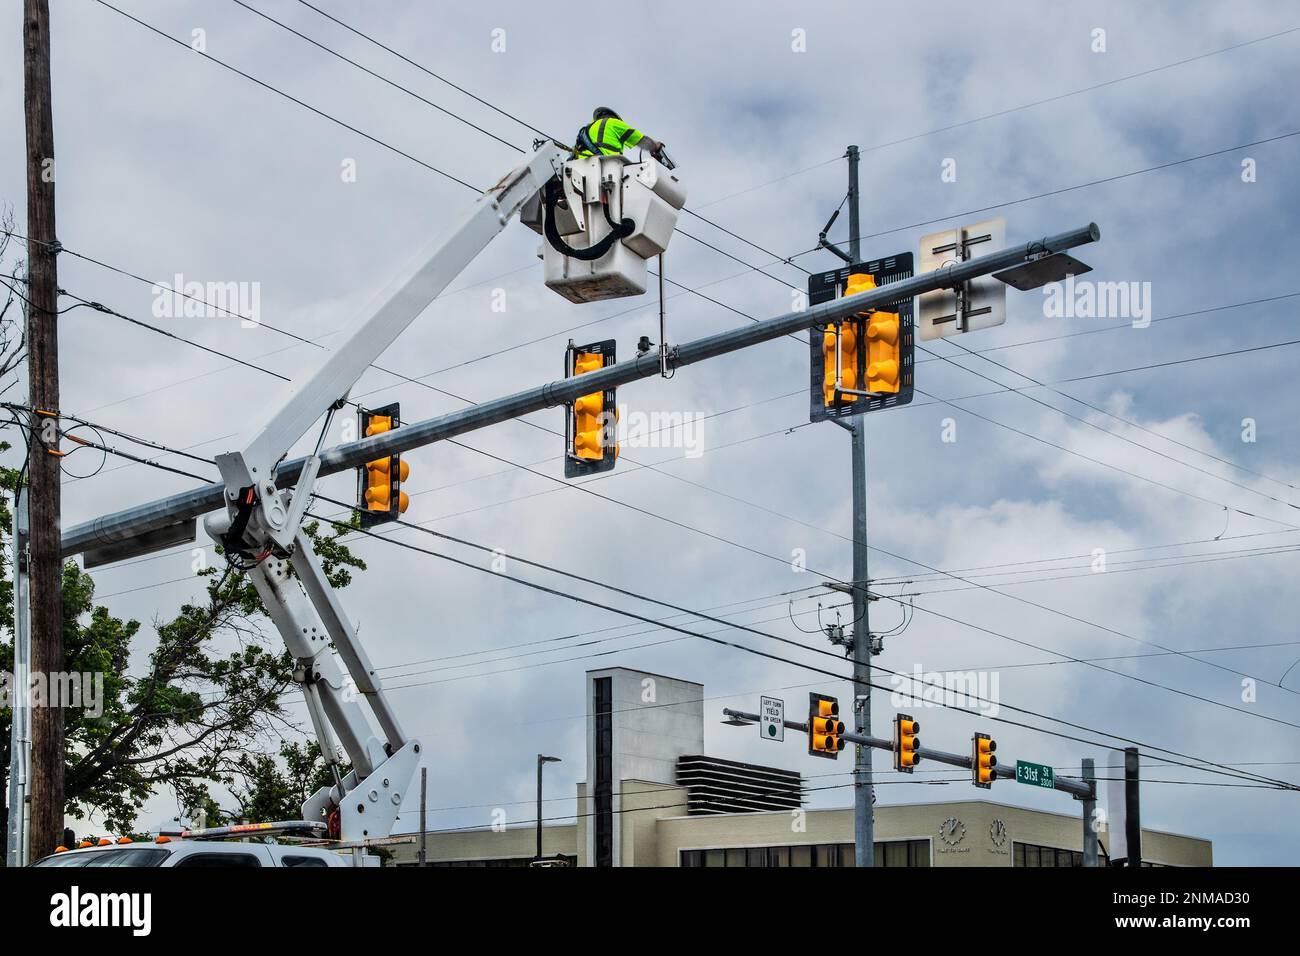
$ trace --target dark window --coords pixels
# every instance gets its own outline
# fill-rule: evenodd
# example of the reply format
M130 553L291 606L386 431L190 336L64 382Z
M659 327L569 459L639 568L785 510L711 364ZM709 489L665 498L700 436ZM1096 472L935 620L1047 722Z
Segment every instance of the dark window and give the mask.
M1082 867L1082 852L1059 848L1031 844L1015 843L1013 850L1013 865L1019 867L1034 867L1067 868Z
M155 867L161 864L169 854L164 848L143 847L137 849L117 848L97 850L90 852L57 854L38 861L34 866L41 867Z
M526 856L524 857L498 858L490 858L471 860L432 861L428 863L428 867L439 868L506 868L529 867L534 857ZM555 857L570 867L577 867L577 856L564 854L560 854ZM418 867L418 863L409 863L402 865Z
M612 749L612 677L601 677L594 680L593 697L595 768L594 791L594 833L595 865L599 867L613 866L613 818L612 795L613 790Z
M260 859L253 854L239 853L196 853L182 858L175 867L214 867L257 868L263 865Z
M815 846L813 867L834 867L838 866L838 855L837 848L835 844Z
M852 843L834 844L683 850L678 854L681 867L851 867L855 865L854 847ZM930 845L927 839L879 842L874 847L876 865L900 867L930 867Z
M282 866L287 867L327 867L328 863L322 857L316 856L285 856L282 860Z

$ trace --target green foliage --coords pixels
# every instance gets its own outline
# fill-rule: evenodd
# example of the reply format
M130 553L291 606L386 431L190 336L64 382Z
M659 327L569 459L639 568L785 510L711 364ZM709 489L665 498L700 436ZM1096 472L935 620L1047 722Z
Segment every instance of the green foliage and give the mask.
M229 786L241 804L239 813L257 819L298 818L304 793L314 792L326 771L316 744L300 747L282 741L298 731L281 703L292 682L292 661L268 622L255 589L245 575L211 567L197 572L205 581L205 600L184 604L172 619L156 623L146 666L136 673L129 666L132 652L141 657L141 623L116 617L94 602L94 579L70 561L63 572L65 671L103 674L102 715L71 707L65 711L67 754L65 785L68 813L85 819L93 813L109 832L129 832L147 798L168 787L191 814L202 808L213 822L222 814L208 788L213 782ZM10 499L20 477L16 470L0 468L0 525L5 542L0 555L0 667L12 671L13 596L9 570L11 523ZM334 587L345 587L364 565L339 539L346 529L323 535L315 522L304 528L320 555L327 576ZM0 783L8 770L11 709L0 710ZM258 746L276 741L287 770L281 774L272 755L258 752Z
M239 760L237 773L240 779L230 788L238 803L238 812L232 815L245 820L264 822L299 819L302 814L302 805L306 799L323 787L333 784L332 774L323 760L319 746L314 740L304 744L283 742L279 753L283 766L268 754L245 754Z

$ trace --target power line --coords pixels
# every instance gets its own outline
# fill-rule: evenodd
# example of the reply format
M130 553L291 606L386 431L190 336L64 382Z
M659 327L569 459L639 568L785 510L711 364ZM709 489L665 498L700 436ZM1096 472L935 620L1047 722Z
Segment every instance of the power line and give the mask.
M1289 529L1300 530L1298 526L1236 507L1225 502L1205 497L1094 457L1048 440L1025 430L989 417L955 402L963 399L948 400L916 388L917 393L990 424L1000 427L1062 452L1197 501L1214 506L1219 509L1280 525Z
M1248 142L1126 172L1104 177L1011 200L904 225L862 236L863 241L956 219L964 218L1020 204L1127 179L1156 171L1160 171L1249 148L1270 144L1300 135L1300 129ZM788 258L793 259L819 251L821 247L817 246L793 254Z
M111 5L105 4L103 4L110 7L110 9L112 9L119 13L122 11L117 11L116 8L111 7ZM103 0L99 0L99 2L103 3ZM301 101L294 101L297 102L301 103ZM134 20L136 18L130 18ZM175 38L170 38L169 36L169 39L173 39ZM241 75L247 75L241 73ZM154 31L157 32L162 32L160 31ZM180 41L174 41L177 42L182 42ZM735 311L740 311L738 310L732 310ZM165 36L166 36L166 34L162 34ZM135 22L139 22L141 21L137 21ZM1253 145L1255 144L1251 144L1249 145ZM725 304L723 304L724 306L725 308ZM240 71L235 71L238 72ZM301 104L304 105L306 104ZM780 281L782 280L777 280ZM723 303L718 303L721 304ZM258 82L260 82L259 80ZM774 276L773 278L775 278ZM741 314L743 314L742 312ZM147 24L146 25L147 27Z
M359 37L457 90L489 108L547 139L562 144L562 140L538 129L514 114L500 108L420 64L366 33L304 0L297 0L303 5ZM241 0L232 0L237 4L251 10L264 18L371 75L405 92L426 104L454 116L473 128L520 152L522 150L455 114L314 40L252 8ZM778 263L790 265L808 274L807 270L745 237L685 206L682 211L765 254L774 257ZM749 264L698 237L681 230L677 230L683 235L745 265ZM759 267L750 266L751 269L762 271Z
M519 466L530 473L559 483L564 487L572 487L601 499L609 501L652 518L672 524L685 529L705 536L718 541L724 543L737 547L759 556L779 561L783 564L787 563L784 558L773 556L752 547L735 542L723 537L704 530L696 526L677 521L662 514L658 514L639 507L626 502L600 494L582 485L572 485L565 481L524 466ZM1117 630L1085 620L1058 610L1049 606L1040 604L1029 600L1019 596L998 590L989 585L985 585L970 581L964 578L958 577L956 579L972 585L986 589L993 593L999 594L1010 599L1056 614L1066 617L1077 622L1086 624L1124 637L1127 639L1137 641L1138 639ZM906 558L883 549L875 548L880 552L917 565L932 571L938 570L926 565L914 559ZM455 444L477 451L482 454L500 461L505 464L515 464L508 460L479 449L472 449L472 446L463 445L462 443L456 442ZM1201 661L1201 662L1220 669L1227 670L1235 674L1240 673L1207 661ZM410 525L428 533L438 534L437 532L433 532L418 525ZM1054 444L1042 439L1038 439L1037 436L1033 436L1028 433L1021 433L1032 437L1036 440L1043 441L1048 444ZM1038 647L1035 645L1027 645L1046 652L1052 652L1045 648ZM1123 471L1116 466L1106 465L1110 467ZM978 413L974 413L967 410L969 414L974 414L979 417ZM1006 639L1015 641L1016 640L1003 635ZM1188 657L1189 660L1200 660L1196 658ZM1160 645L1153 645L1167 650L1169 648L1164 648ZM1102 670L1109 670L1106 668L1098 668ZM1154 479L1144 479L1147 480L1154 481ZM342 504L335 501L334 504ZM1184 693L1177 691L1173 691L1177 693ZM1227 507L1225 504L1220 507ZM1239 675L1242 676L1252 676L1250 675ZM1171 687L1166 689L1174 690ZM164 582L168 584L174 582ZM1121 676L1131 676L1121 674ZM1101 465L1106 463L1099 462ZM1063 447L1057 446L1053 445L1053 447ZM1112 672L1116 674L1121 672ZM1159 687L1164 685L1155 685ZM1188 695L1194 697L1197 695ZM1229 705L1220 705L1224 707ZM1265 519L1268 520L1276 520L1274 519ZM1004 426L1009 428L1012 426ZM346 504L342 506L348 507ZM1019 431L1013 428L1012 430ZM982 628L977 629L986 630ZM1229 708L1235 710L1236 708Z
M685 635L697 637L722 646L730 647L780 662L799 667L841 680L857 681L851 676L841 675L807 664L780 657L759 649L724 640L711 635L689 630L676 625L656 621L643 615L598 602L502 572L482 568L470 562L389 537L379 535L367 529L356 528L348 524L308 512L310 517L323 521L348 532L381 539L399 547L425 554L502 578L530 588L667 629L680 632ZM708 620L718 620L727 627L743 630L809 651L834 656L833 652L806 645L743 625L714 618L705 613L679 607L668 603L545 565L515 556L515 560L583 581L651 603L656 603ZM1183 758L1197 761L1207 767L1218 767L1223 771L1228 769L1223 765L1107 732L1094 730L1086 726L1012 705L999 702L999 706L1092 733L1096 733ZM989 717L988 719L1059 737L1102 747L1108 746L1045 728L1030 725L1000 717ZM1104 668L1099 668L1159 688L1234 710L1240 709L1182 691ZM1045 652L1066 656L1061 652L1043 648L1013 639L993 631L926 609L922 609L952 621L972 627ZM398 524L407 527L415 527L424 533L482 550L491 551L484 546L479 545L403 522L399 520ZM1291 789L1300 789L1300 785L1264 777L1257 774L1245 779L1260 779ZM1300 725L1295 725L1281 719L1240 710L1249 716L1285 724L1300 729ZM940 702L939 706L965 712L965 708ZM910 676L884 668L877 668L886 673L906 677ZM340 503L322 495L316 495L319 499L336 504ZM882 691L888 689L882 686L871 685ZM989 703L975 696L978 702ZM1239 778L1240 774L1228 773ZM1080 664L1086 661L1076 659Z
M871 152L960 128L1029 109L1063 100L1184 65L1299 32L1300 27L1294 27L1224 47L1072 90L914 134L862 148L861 152Z
M808 651L840 660L840 654L818 647L810 647L799 642L748 627L735 625L702 612L696 612L664 600L650 597L574 572L563 570L547 564L525 558L515 554L511 559L526 565L611 591L615 593L662 606L682 613L691 613L700 618L733 627ZM1300 730L1300 724L1246 710L1185 691L1132 675L1094 665L1097 669L1174 693L1254 717L1259 717ZM1012 595L1004 595L1031 605L1062 615L1078 622L1101 628L1139 643L1150 644L1161 649L1232 673L1238 676L1250 676L1215 663L1192 657L1186 653L1151 642L1144 641L1058 610ZM413 528L424 534L490 554L494 549L452 535L416 525L397 519L395 523L399 526ZM1073 659L1081 664L1085 661L1056 649L1047 648L973 625L986 633L996 634L1006 640L1044 652ZM342 503L318 494L319 499L338 505ZM997 594L1004 594L988 585L976 585ZM928 613L939 614L929 609L921 608ZM397 541L393 537L385 540ZM895 673L883 668L888 673ZM963 578L958 579L971 583Z
M316 47L332 55L388 85L403 92L430 107L437 110L516 152L523 153L524 149L498 136L484 128L430 100L407 87L390 79L320 42L306 35L289 25L250 5L242 0L230 0L237 5L265 20L289 32Z
M1054 412L1155 455L1286 507L1300 510L1300 506L1163 452L1043 401L1025 392L1017 392L1020 396ZM1070 395L1008 365L983 355L976 355L953 339L950 344L966 353L1004 370L1015 374L1039 387L1047 388L1054 393L1122 423L1146 431L1142 426L1113 414L1096 405ZM921 351L941 359L957 368L1001 387L1001 383L966 366L960 365L951 357L939 355L931 350L918 345ZM1241 354L1236 351L1227 354Z
M116 7L104 0L95 0L95 2L163 38L201 56L259 86L284 98L323 118L411 161L422 167L466 188L476 192L483 191L458 177L423 160L318 108L267 83L205 51L195 49L191 45L140 19Z
M339 18L305 0L297 0L304 6L348 31L395 56L411 66L449 86L499 114L518 123L537 135L549 139L555 139L551 135L529 124L515 115L502 109L443 76L356 28Z
M644 623L655 624L654 620L634 612L599 602L508 574L481 567L465 560L390 537L383 537L367 529L356 528L312 513L311 517L345 529L349 532L377 538L404 549L434 557L468 568L513 582L529 588L602 610L639 620ZM791 660L754 647L738 644L671 624L663 623L663 628L706 640L706 641L828 676L841 681L858 682L850 675L839 674L816 666ZM1091 733L1096 733L1152 750L1191 760L1207 767L1216 767L1232 776L1243 777L1213 762L1104 731L1100 731L1057 717L1053 717L1001 702L999 706L1024 714L1069 726ZM1065 733L1010 720L1004 717L989 717L988 719L1111 750L1111 745L1098 743L1069 735ZM1300 789L1300 785L1252 774L1248 779L1262 780L1292 789ZM764 636L786 643L792 643L808 651L821 651L821 648L812 648L763 632L758 632ZM939 701L938 706L965 712L962 708ZM878 690L891 690L881 685L874 685ZM643 596L637 596L640 600L654 601ZM1261 716L1248 712L1243 712L1252 717ZM691 612L707 619L707 615ZM878 668L888 673L892 673L883 668ZM728 626L737 626L728 622Z
M926 573L872 578L870 584L909 584L918 582L925 578L946 577L950 573L966 573L978 571L989 571L1029 564L1043 564L1070 560L1095 559L1096 553L1080 553L1044 558L1038 558L944 570L936 573ZM1253 538L1295 534L1291 531L1282 530L1278 531L1254 532L1222 537L1211 537L1188 540L1159 545L1146 545L1120 549L1102 549L1107 555L1135 553L1141 551L1169 549Z
M1069 91L917 133L863 147L860 152L872 152L1025 110L1076 96L1190 63L1295 33L1300 27L1296 27L1221 48ZM711 206L838 162L841 157L835 157L764 182L705 204Z

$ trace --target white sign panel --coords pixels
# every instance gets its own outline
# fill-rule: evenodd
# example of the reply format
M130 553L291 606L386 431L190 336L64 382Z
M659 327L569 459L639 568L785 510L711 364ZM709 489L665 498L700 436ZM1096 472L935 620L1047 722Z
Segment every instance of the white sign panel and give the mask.
M784 700L762 696L760 710L760 733L763 739L779 741L784 741Z
M1006 283L987 275L970 280L962 286L961 302L954 289L933 290L918 297L916 324L921 340L929 340L1000 325L1006 322ZM1005 249L1005 220L999 218L927 235L921 239L917 275L922 274Z

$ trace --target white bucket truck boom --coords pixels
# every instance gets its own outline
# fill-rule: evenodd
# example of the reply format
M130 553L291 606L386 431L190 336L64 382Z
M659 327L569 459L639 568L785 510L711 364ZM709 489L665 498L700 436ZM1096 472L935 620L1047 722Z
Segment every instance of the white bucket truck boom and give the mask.
M460 222L421 259L414 272L383 290L345 344L329 353L313 373L290 386L278 408L245 449L216 456L225 490L226 511L208 515L204 526L234 564L247 571L292 656L315 734L334 773L334 785L321 789L302 805L305 822L326 825L330 837L357 846L389 837L421 758L420 742L407 737L302 525L320 465L320 448L331 418L361 375L521 210L531 209L530 226L558 239L547 245L547 284L576 302L645 292L646 258L662 253L670 238L685 194L675 176L654 158L635 163L620 156L573 160L569 151L548 142L484 193ZM293 489L277 490L276 469L292 447L325 416L314 454L306 459ZM580 249L569 246L563 236L579 243Z

